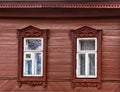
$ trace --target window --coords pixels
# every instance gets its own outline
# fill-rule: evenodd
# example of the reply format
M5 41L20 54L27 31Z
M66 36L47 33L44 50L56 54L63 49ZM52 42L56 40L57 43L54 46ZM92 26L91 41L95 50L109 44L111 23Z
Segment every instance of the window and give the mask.
M23 70L24 74L22 75L27 76L42 76L43 74L43 38L24 38L24 65L23 63L24 69Z
M101 56L101 48L102 42L101 44L102 40L101 42L102 34L101 36L102 32L101 30L97 30L86 26L83 27L76 30L72 30L70 31L70 35L72 43L72 50L73 54L72 52L73 72L73 76L72 81L73 87L77 86L81 86L88 87L88 86L92 87L96 87L100 88L101 86L101 59L102 61Z
M19 59L18 66L18 82L20 87L23 84L28 84L32 86L40 85L45 87L46 85L46 76L47 78L46 74L47 66L46 68L47 64L47 42L48 34L48 30L42 30L32 26L28 26L28 27L22 29L18 29L18 59Z
M77 38L77 54L76 52L77 56L77 60L76 58L77 61L76 68L77 66L76 70L77 78L96 78L97 76L97 59L96 61L97 57L97 39L95 38Z

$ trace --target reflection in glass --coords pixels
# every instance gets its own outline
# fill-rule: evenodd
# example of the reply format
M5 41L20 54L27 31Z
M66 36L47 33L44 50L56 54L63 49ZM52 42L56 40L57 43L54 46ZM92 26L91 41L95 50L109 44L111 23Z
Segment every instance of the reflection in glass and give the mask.
M26 39L26 50L41 50L42 49L41 45L42 47L41 42L42 42L41 39Z
M89 75L95 75L95 54L89 54L88 58L89 56Z
M31 54L26 54L26 58L31 58Z
M95 40L81 40L79 41L80 45L80 49L83 50L95 50Z
M25 75L31 75L32 73L32 60L25 60Z
M79 54L80 66L80 75L85 75L85 54Z
M35 71L36 69L36 74L39 75L41 74L41 53L35 53L35 60L36 68Z

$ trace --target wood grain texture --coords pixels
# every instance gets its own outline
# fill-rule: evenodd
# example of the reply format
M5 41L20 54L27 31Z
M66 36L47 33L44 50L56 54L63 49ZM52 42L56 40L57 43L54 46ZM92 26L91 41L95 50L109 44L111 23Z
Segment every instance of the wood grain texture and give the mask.
M74 92L89 92L87 91L94 92L119 92L120 88L120 83L111 83L107 82L109 83L103 83L102 88L103 89L90 88L91 87L84 88L86 87L82 88L79 88L79 87L75 89L74 88Z
M31 86L25 84L24 83L22 87L18 87L17 82L16 80L0 80L0 92L5 91L29 91L27 92L32 91L36 91L34 92L39 91L51 91L49 92L56 91L72 91L73 90L70 85L72 84L69 82L48 82L48 84L46 88L44 88L40 86L31 87Z
M14 17L22 18L20 17L26 18L24 17L29 18L33 17L36 18L61 18L61 17L68 18L75 17L73 18L84 17L97 17L99 18L104 17L108 18L106 17L118 17L120 16L120 12L119 8L117 9L113 8L114 7L113 6L110 2L110 7L111 6L112 6L112 7L112 8L104 8L100 9L102 8L95 9L97 8L93 8L92 9L91 4L89 8L77 8L76 7L79 7L79 5L76 6L72 5L74 8L71 9L70 7L66 7L66 10L64 4L62 4L64 8L60 8L62 6L59 6L59 8L51 8L53 7L49 8L46 8L42 6L41 9L37 8L38 6L37 7L33 9L32 7L28 9L26 6L28 6L26 5L25 4L25 8L19 9L21 8L13 9L15 8L10 8L6 9L4 8L0 9L0 17L4 17L6 18L11 17L15 18ZM106 6L106 5L101 4L103 8L104 7ZM32 5L28 5L29 6L29 7L33 5L33 3L32 1ZM87 7L90 5L85 5L85 7ZM109 7L109 5L107 5L107 7ZM13 6L16 7L16 5ZM47 7L49 6L47 5L46 5ZM93 6L95 7L94 4ZM56 7L56 3L55 6ZM112 14L111 12L112 10ZM4 7L4 4L3 5ZM118 5L119 7L119 4Z
M35 91L36 92L89 92L87 91L94 92L119 92L120 88L120 36L120 18L80 18L74 19L75 18L68 19L70 18L64 19L66 18L58 19L45 19L37 18L39 19L31 18L20 18L22 19L14 18L10 18L6 19L4 18L0 18L0 92L31 92ZM99 90L93 87L92 88L86 87L82 88L78 87L74 89L71 88L72 63L71 56L72 53L71 48L72 48L70 40L68 33L70 29L76 29L81 27L83 26L88 26L92 27L96 29L102 29L103 31L102 52L102 77L103 81L102 88ZM43 29L50 29L50 33L48 43L48 49L47 76L48 86L45 88L39 87L41 86L31 87L29 86L24 84L20 89L17 84L17 79L18 65L17 67L18 61L18 46L16 30L20 29L25 27L29 25L33 25L36 27Z
M85 92L89 92L87 91L94 92L119 92L120 88L120 83L110 82L105 82L101 85L103 85L102 89L98 89L93 87L77 87L74 89L71 88L71 83L69 82L49 82L47 87L45 88L38 86L34 87L30 87L30 86L24 84L24 86L20 87L18 87L16 80L0 80L0 92L15 92L13 91L18 92L82 92L80 91Z

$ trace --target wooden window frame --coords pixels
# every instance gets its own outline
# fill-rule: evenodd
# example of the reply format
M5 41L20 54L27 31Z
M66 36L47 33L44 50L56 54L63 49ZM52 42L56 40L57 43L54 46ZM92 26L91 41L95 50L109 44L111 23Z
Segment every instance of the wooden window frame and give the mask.
M39 38L41 37L37 38L39 37L35 38L31 37L33 38L24 38L24 52L23 51L24 55L24 61L23 59L24 64L23 69L23 76L36 76L34 77L39 76L43 76L43 45L44 41L43 43L43 38ZM25 49L26 47L26 40L30 40L28 39L34 39L41 40L42 44L41 42L42 47L41 45L41 50L37 50L39 51L35 50L27 50ZM36 53L40 53L41 55L41 74L40 75L34 74L33 75L33 71L35 74L35 67L36 67L34 63L33 65L34 62L35 64L34 60L34 54ZM30 75L26 75L24 74L25 72L25 60L32 60L32 70L32 74ZM27 58L26 59L26 54L31 54L32 59L31 57L31 59Z
M71 59L72 57L72 87L75 88L76 86L83 87L94 87L101 88L102 78L102 74L101 69L102 71L102 64L101 66L102 62L102 48L101 50L102 42L102 30L97 30L93 28L86 26L84 26L80 28L75 30L71 30L69 34L71 42L72 48ZM77 51L77 39L79 39L80 38L84 38L82 39L87 38L96 38L97 40L97 77L95 78L77 78L76 73L76 67L77 69L76 65L77 61L76 57L77 59L77 53L76 55Z
M76 62L77 62L76 65L76 77L79 78L96 78L97 76L97 39L95 38L77 38L77 46L76 59L77 59ZM79 49L80 45L79 47L80 44L79 43L80 39L81 41L86 40L94 40L95 42L95 50L81 50ZM89 72L89 65L88 54L95 54L95 75L93 76L87 75L89 74L88 70ZM84 76L79 74L81 72L79 71L80 67L79 62L80 64L78 56L80 54L85 54L85 75Z
M48 34L49 30L45 29L40 29L30 25L31 26L26 27L22 29L18 29L17 31L18 39L18 85L21 86L23 85L21 84L27 84L33 86L41 86L46 87L47 83L47 50L48 38ZM23 66L24 60L24 38L42 38L43 40L43 69L42 76L24 76L23 70L24 64Z

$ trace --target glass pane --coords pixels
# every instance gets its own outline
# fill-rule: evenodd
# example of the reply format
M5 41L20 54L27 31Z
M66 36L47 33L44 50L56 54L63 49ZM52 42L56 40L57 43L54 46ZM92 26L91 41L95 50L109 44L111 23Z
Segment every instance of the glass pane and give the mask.
M31 54L26 54L26 58L31 58Z
M26 45L25 49L28 50L41 50L42 48L42 43L41 39L26 39Z
M90 54L88 55L89 59L89 75L95 75L95 54Z
M85 54L79 54L80 66L80 75L85 75Z
M32 73L32 60L25 60L25 75L31 75Z
M83 50L95 50L95 40L81 40L79 41L80 45L80 49Z
M41 73L41 53L35 53L35 63L36 65L35 70L37 75L40 75Z

